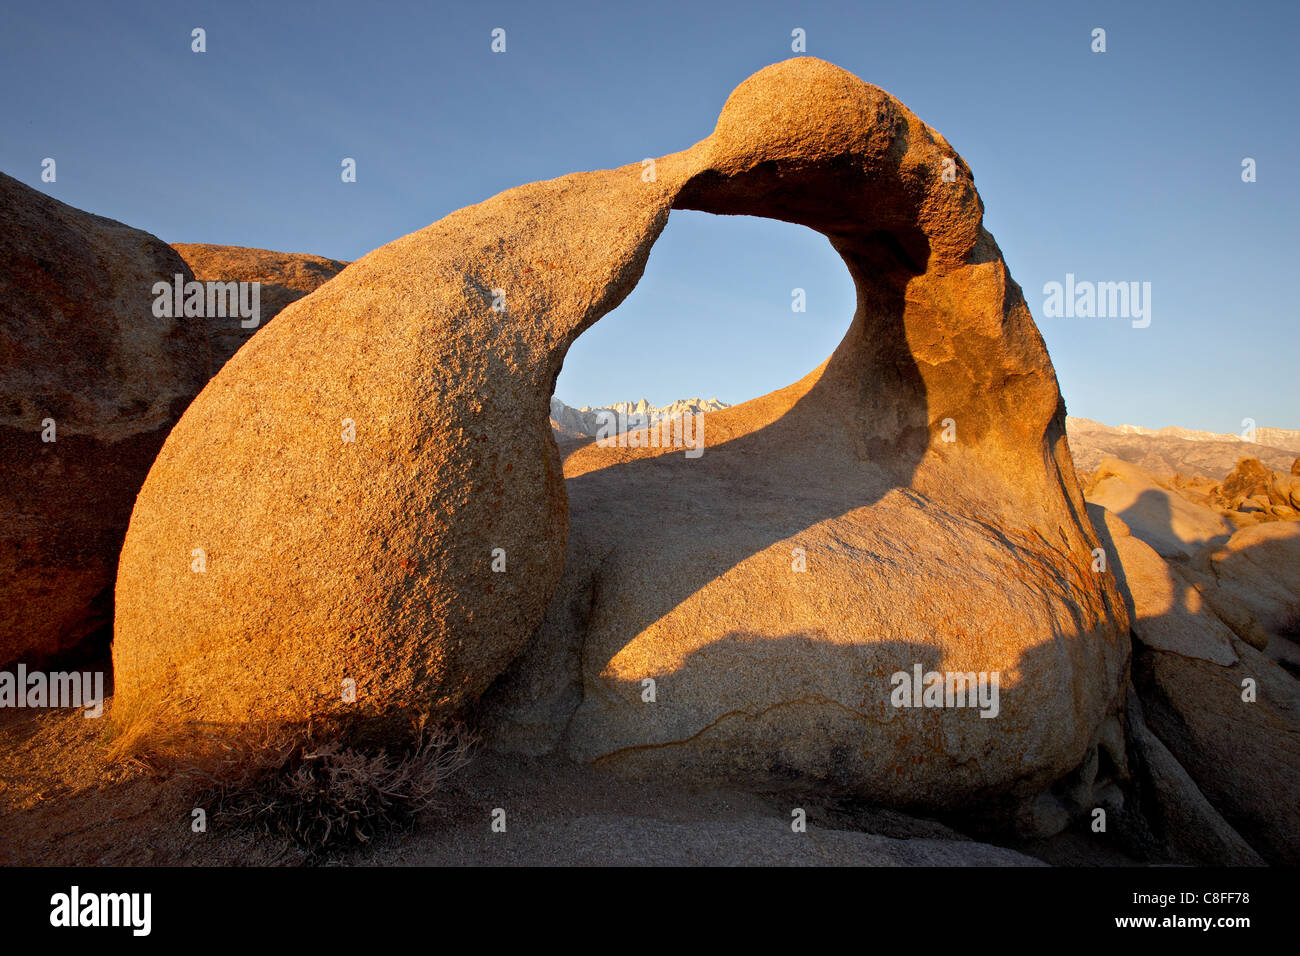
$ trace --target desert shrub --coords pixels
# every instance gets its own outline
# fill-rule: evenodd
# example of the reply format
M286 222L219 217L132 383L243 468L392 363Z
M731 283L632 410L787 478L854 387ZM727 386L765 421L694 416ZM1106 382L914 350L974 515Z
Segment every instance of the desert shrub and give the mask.
M219 768L200 771L210 783L199 799L214 827L232 827L283 838L315 861L337 851L363 844L382 834L409 829L421 813L434 805L444 781L467 763L475 740L461 725L434 728L420 726L412 742L402 747L378 747L347 743L331 729L268 729L261 738L228 743Z

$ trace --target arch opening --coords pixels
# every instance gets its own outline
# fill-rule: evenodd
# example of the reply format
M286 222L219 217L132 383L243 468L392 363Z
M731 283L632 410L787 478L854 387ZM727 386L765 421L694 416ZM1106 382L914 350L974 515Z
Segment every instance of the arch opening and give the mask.
M579 335L565 357L553 396L571 408L603 408L644 398L655 408L691 398L717 398L728 405L737 405L794 383L823 362L841 342L857 303L852 278L821 234L795 225L751 216L724 216L681 210L674 212L650 252L644 274L626 300Z

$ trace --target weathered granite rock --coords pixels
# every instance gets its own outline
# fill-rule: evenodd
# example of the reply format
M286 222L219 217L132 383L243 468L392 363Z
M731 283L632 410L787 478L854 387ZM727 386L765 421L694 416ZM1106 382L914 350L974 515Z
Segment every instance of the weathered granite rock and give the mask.
M1113 577L1090 570L1096 544L1065 444L1063 405L1043 342L983 220L968 168L942 138L886 93L825 62L803 57L760 70L729 97L710 138L658 161L515 188L371 253L280 316L234 356L173 431L139 498L122 558L115 653L119 700L130 709L159 705L169 692L183 718L233 722L355 712L376 716L458 708L476 699L543 627L493 719L507 738L516 713L545 715L534 742L627 771L818 779L891 802L954 804L976 793L1032 790L1079 765L1122 696L1129 620ZM801 222L827 236L858 285L858 309L840 348L803 381L751 403L704 416L706 452L587 446L562 466L548 423L548 403L568 345L631 290L673 207ZM980 708L893 708L890 675L914 667L1001 674L999 716L982 719ZM642 703L643 678L658 680L657 703ZM206 572L190 571L194 548L206 548ZM359 685L354 705L338 693L348 677ZM562 586L569 508L575 522ZM341 440L344 419L355 423L355 442Z
M1090 503L1087 508L1103 538L1122 590L1131 600L1130 612L1133 634L1147 646L1228 666L1239 659L1232 647L1234 633L1208 606L1200 591L1188 583L1150 546L1131 535L1128 528L1112 513Z
M1145 542L1164 558L1186 559L1227 541L1235 529L1224 517L1208 507L1195 504L1176 492L1159 484L1137 466L1114 458L1106 458L1099 467L1086 493L1087 502L1099 504L1119 516L1132 531L1133 536Z
M259 282L259 313L255 323L236 314L208 317L213 356L213 371L219 369L248 339L292 302L310 293L342 271L347 263L314 255L278 252L253 248L207 244L173 244L172 246L192 269L195 279L202 282Z
M1290 475L1283 475L1279 473L1273 475L1267 493L1269 499L1272 504L1286 506L1293 511L1300 508L1300 478Z
M134 499L167 432L208 377L208 334L200 321L154 317L152 285L190 271L180 257L162 241L138 229L75 209L0 173L0 410L0 454L5 476L0 488L0 667L19 658L32 664L71 648L112 623L112 588L119 554Z
M1243 500L1262 493L1266 494L1275 473L1257 458L1242 458L1219 486L1218 495L1224 500L1226 507L1235 508Z
M1300 620L1300 524L1272 523L1240 529L1218 548L1201 552L1199 562L1166 561L1140 539L1131 536L1128 527L1113 513L1090 501L1088 510L1109 554L1117 563L1114 570L1129 603L1134 634L1148 646L1228 666L1237 659L1230 646L1233 635L1280 660L1292 661L1298 655L1291 652Z
M1300 524L1288 522L1263 524L1237 531L1225 544L1210 554L1214 578L1222 590L1229 591L1249 607L1251 615L1264 632L1277 639L1300 637Z
M1214 489L1209 502L1221 508L1273 518L1292 519L1300 507L1300 477L1271 469L1258 459L1246 458L1241 460L1223 482Z
M1142 767L1141 782L1151 797L1153 821L1164 843L1164 850L1182 861L1204 865L1261 866L1265 861L1223 818L1157 736L1146 726L1140 701L1136 693L1130 689L1126 712L1126 736Z
M1300 682L1248 645L1237 641L1238 662L1228 667L1152 649L1135 650L1133 672L1148 724L1225 820L1268 861L1293 866L1300 864L1300 815L1295 798L1300 789ZM1246 693L1245 679L1253 682L1253 697Z

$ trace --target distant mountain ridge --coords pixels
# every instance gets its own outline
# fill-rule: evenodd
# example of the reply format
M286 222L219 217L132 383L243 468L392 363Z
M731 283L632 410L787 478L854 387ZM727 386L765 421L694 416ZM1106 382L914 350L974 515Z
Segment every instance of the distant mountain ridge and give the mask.
M675 401L664 407L652 406L644 397L636 402L620 402L607 406L574 408L553 397L550 404L550 415L553 428L564 437L595 437L603 424L609 432L608 422L615 423L613 435L625 430L640 429L666 418L673 419L688 413L696 415L723 409L731 406L717 399L690 398Z
M1253 442L1238 435L1172 427L1150 429L1131 425L1109 426L1089 419L1066 416L1067 437L1077 469L1082 472L1095 471L1105 457L1111 456L1136 465L1152 476L1168 476L1178 473L1191 477L1197 476L1219 481L1234 468L1241 458L1258 458L1270 469L1288 473L1300 452L1300 430L1264 427L1255 429Z
M1090 419L1067 416L1067 430L1085 431L1100 430L1125 434L1173 438L1190 441L1209 441L1222 442L1245 441L1239 434L1220 433L1169 426L1158 429L1153 429L1127 424L1108 426ZM1255 442L1262 445L1300 452L1300 430L1267 427L1255 428Z
M1153 429L1127 424L1112 426L1086 418L1066 416L1067 437L1077 469L1084 473L1095 471L1107 456L1132 463L1153 476L1170 476L1176 473L1218 481L1234 469L1241 458L1259 458L1268 468L1288 474L1300 453L1300 430L1268 427L1256 428L1254 442L1235 434L1171 427ZM605 421L615 422L612 434L642 428L666 418L676 418L687 412L696 415L732 407L719 399L687 398L659 407L650 404L644 397L635 402L619 402L608 406L575 408L552 396L550 407L551 424L558 438L571 439L595 437Z

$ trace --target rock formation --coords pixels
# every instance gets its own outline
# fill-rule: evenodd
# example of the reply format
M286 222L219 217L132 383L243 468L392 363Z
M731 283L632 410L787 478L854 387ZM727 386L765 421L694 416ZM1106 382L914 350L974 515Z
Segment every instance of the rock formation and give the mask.
M1249 514L1257 518L1293 519L1300 516L1300 478L1293 472L1275 471L1256 458L1242 458L1223 482L1210 490L1211 503L1216 507L1228 511Z
M196 280L203 282L256 282L260 284L260 313L257 324L245 327L238 315L208 317L213 355L213 370L219 369L256 331L264 326L289 304L306 295L342 271L346 263L314 255L277 252L252 248L206 244L172 244L174 248L191 268Z
M1190 651L1210 631L1221 635L1220 621L1237 637L1284 663L1300 666L1300 649L1293 640L1300 635L1300 523L1249 506L1257 499L1268 505L1268 490L1291 478L1263 468L1256 459L1243 459L1225 481L1205 493L1157 481L1133 465L1107 459L1085 493L1098 528L1102 511L1120 563L1121 586L1138 602L1133 634L1153 647L1227 664L1218 655ZM1166 638L1152 638L1151 629L1163 632ZM1227 510L1232 501L1239 501L1238 510Z
M1126 736L1138 767L1133 789L1148 798L1146 810L1163 844L1159 852L1180 862L1219 866L1261 866L1266 862L1226 820L1164 743L1149 727L1138 694L1130 689L1126 710Z
M1257 458L1242 458L1219 486L1218 493L1228 508L1237 508L1245 499L1257 495L1267 496L1268 490L1273 478L1273 472Z
M1188 584L1151 546L1131 534L1129 528L1111 512L1091 503L1089 509L1098 525L1105 523L1108 551L1117 563L1116 571L1123 590L1132 600L1131 617L1133 634L1146 646L1227 666L1238 660L1232 647L1233 631L1209 610L1202 595Z
M5 216L0 235L0 456L6 477L0 490L0 666L20 658L32 664L74 646L112 621L111 598L119 551L137 492L169 429L209 376L208 335L201 321L156 318L152 285L191 272L174 250L148 233L72 208L0 173L0 206Z
M1242 639L1271 650L1274 641L1300 639L1300 525L1295 522L1272 522L1239 530L1222 546L1209 555L1210 566L1207 570L1191 569L1188 575L1199 575L1196 580L1201 589L1217 602L1216 592L1209 587L1210 581L1217 585L1217 592L1231 595L1240 610L1216 607L1216 611L1231 625L1238 620L1247 620L1267 638L1266 642L1251 639L1247 633L1238 634Z
M1300 788L1300 683L1254 648L1240 641L1234 643L1239 660L1228 665L1143 647L1136 649L1132 674L1142 698L1147 723L1227 822L1270 862L1294 866L1300 863L1300 828L1297 824L1295 795ZM1247 698L1247 678L1252 694Z
M1161 791L1152 810L1168 847L1202 863L1250 863L1253 852L1272 862L1294 865L1300 860L1300 823L1296 816L1294 795L1300 788L1300 684L1294 677L1300 665L1300 522L1274 520L1241 528L1226 539L1204 531L1218 529L1223 517L1208 505L1198 505L1127 464L1106 461L1088 506L1125 595L1131 602L1134 645L1133 679L1140 705L1130 702L1127 717L1128 738L1150 783ZM1269 486L1276 475L1252 459L1242 461L1221 487L1230 499ZM1131 502L1124 514L1135 519L1132 528L1097 501ZM1241 837L1254 849L1243 854Z
M1121 515L1137 534L1166 558L1183 559L1225 542L1233 531L1266 522L1300 520L1300 477L1271 469L1258 458L1241 458L1221 482L1175 474L1159 480L1135 464L1114 458L1104 458L1084 487L1087 499Z
M1134 533L1165 558L1186 558L1206 548L1227 542L1235 528L1224 517L1207 508L1196 505L1177 492L1157 482L1138 467L1117 459L1107 458L1102 462L1085 492L1088 501L1098 504L1119 516Z
M180 718L225 722L349 713L385 718L470 704L526 649L490 710L500 746L553 747L621 771L818 780L874 799L953 806L978 794L1034 792L1094 754L1122 698L1129 620L1113 577L1090 569L1096 546L1065 443L1063 405L1042 340L990 234L967 166L941 137L886 93L818 59L798 58L762 70L736 88L705 141L654 161L517 187L376 250L285 311L223 367L172 432L139 497L121 560L114 655L120 705L133 714L171 702ZM824 233L858 285L858 309L836 353L796 385L704 417L707 452L695 459L669 448L581 448L562 469L547 410L565 352L578 335L627 296L672 208L781 218ZM892 707L891 675L914 668L1001 675L999 716L985 720L977 708ZM658 681L657 703L642 702L646 678Z

